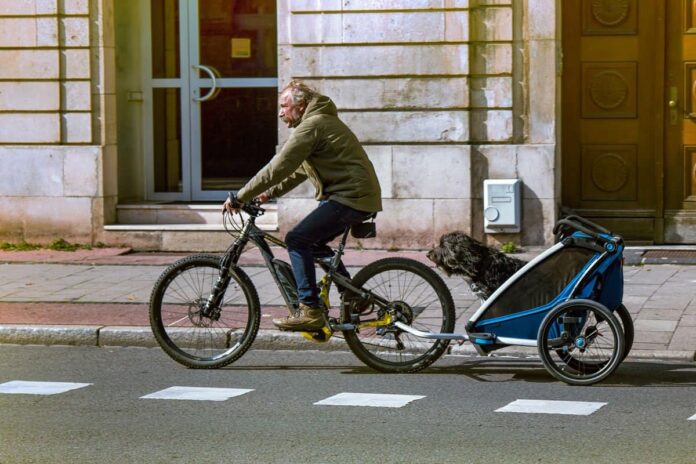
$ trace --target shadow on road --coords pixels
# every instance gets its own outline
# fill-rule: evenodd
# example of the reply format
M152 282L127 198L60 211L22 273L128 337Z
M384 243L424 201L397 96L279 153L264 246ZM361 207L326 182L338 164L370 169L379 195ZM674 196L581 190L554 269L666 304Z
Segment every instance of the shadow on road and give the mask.
M437 376L441 375L462 376L478 382L498 383L511 382L546 383L560 383L536 360L522 360L489 358L462 361L449 359L415 374L402 374L406 376ZM686 363L648 361L626 361L608 378L593 386L606 388L630 386L651 387L673 387L696 386L696 364ZM312 363L304 363L300 361L289 365L232 365L223 369L235 371L338 371L347 375L400 375L398 374L385 374L363 366L351 366L343 363L332 365Z
M630 386L653 387L673 387L696 386L696 363L684 363L649 361L626 361L609 377L594 387L617 387ZM553 383L558 381L548 373L539 361L533 360L506 360L484 359L485 360L466 361L457 365L451 365L442 367L434 366L423 372L431 374L463 375L474 380L482 382L502 382L521 381L539 383Z

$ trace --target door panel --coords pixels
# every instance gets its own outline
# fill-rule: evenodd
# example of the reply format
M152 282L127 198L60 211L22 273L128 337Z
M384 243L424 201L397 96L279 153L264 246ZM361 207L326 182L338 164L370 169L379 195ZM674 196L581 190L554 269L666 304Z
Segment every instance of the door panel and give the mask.
M182 175L181 116L180 105L181 99L180 90L176 88L154 88L153 93L153 137L154 175L154 190L159 193L166 192L182 192L183 188Z
M221 77L273 77L277 75L276 0L239 0L235 1L223 0L199 0L200 63L211 66L218 70Z
M143 3L143 14L150 26L150 41L148 55L151 62L144 108L147 122L144 141L147 158L145 167L148 199L171 201L221 201L229 190L237 190L274 156L277 140L277 55L276 0L151 0Z
M151 0L151 45L152 78L157 79L176 78L180 77L180 17L179 0Z
M223 88L216 98L203 104L201 117L202 165L202 190L238 190L273 156L277 142L276 133L276 113L277 89L273 88ZM248 117L253 113L255 117Z
M192 37L197 37L190 44L191 73L192 195L194 200L223 200L229 190L238 190L262 167L273 157L277 143L277 75L276 0L197 0L190 3Z
M660 104L655 101L661 81L655 76L660 74L659 41L660 2L649 0L571 0L563 2L563 74L562 199L565 207L608 226L631 240L654 241L659 232L660 192L656 182L656 167L661 165L659 127L655 123Z
M150 44L148 48L150 63L149 90L145 89L150 98L145 98L145 124L144 144L146 153L145 168L147 190L147 199L170 201L185 200L190 197L190 178L188 174L190 163L190 136L188 126L188 88L187 73L181 73L188 63L184 43L181 38L186 36L186 15L185 0L152 0L142 3L144 17L149 18Z
M669 0L667 16L668 25L667 44L668 49L666 86L668 91L665 100L665 108L669 115L666 122L665 185L665 208L672 214L680 210L696 210L696 22L696 1Z

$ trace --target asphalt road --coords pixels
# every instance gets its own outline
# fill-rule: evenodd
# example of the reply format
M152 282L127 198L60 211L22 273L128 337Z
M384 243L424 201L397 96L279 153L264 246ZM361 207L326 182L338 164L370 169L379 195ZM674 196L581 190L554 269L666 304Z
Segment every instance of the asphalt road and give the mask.
M285 352L253 351L231 367L213 371L188 370L176 364L157 349L17 346L0 345L0 391L12 381L75 382L89 385L56 395L0 394L0 463L306 463L413 463L455 462L478 463L513 462L586 463L696 463L696 367L692 364L627 362L607 381L591 387L571 387L554 380L537 361L448 357L422 373L406 375L383 375L364 368L348 353ZM588 415L525 413L495 411L519 400L569 401L599 403L602 407ZM351 393L414 395L420 397L399 408L317 405L313 404L347 391ZM203 401L141 398L174 386L249 389L247 393L222 401Z

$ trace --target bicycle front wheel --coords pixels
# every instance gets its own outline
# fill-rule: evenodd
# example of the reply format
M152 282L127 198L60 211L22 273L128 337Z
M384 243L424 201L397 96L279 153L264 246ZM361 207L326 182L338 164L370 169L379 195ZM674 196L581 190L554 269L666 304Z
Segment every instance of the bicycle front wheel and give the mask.
M248 276L239 268L231 269L231 278L221 305L206 315L204 308L218 278L220 270L220 258L208 255L194 255L178 261L171 266L161 275L152 292L150 302L150 324L158 344L175 361L192 368L217 368L227 365L242 356L251 345L258 331L260 320L260 307L257 292Z
M441 277L427 266L417 261L401 258L386 258L370 264L357 273L353 280L354 285L370 291L388 302L387 308L394 312L393 320L401 322L421 331L440 333L452 333L455 325L455 311L451 294ZM429 366L443 354L450 340L436 340L420 338L397 328L392 324L373 327L366 325L373 321L384 320L387 309L373 306L354 314L352 305L343 305L342 321L356 323L357 329L344 332L345 339L352 352L365 364L381 372L416 372Z

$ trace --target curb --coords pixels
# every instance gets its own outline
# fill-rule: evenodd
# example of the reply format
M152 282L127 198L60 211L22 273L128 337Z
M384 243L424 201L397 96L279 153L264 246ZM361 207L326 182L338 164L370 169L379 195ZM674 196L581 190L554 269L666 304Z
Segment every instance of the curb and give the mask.
M53 325L24 325L0 324L0 344L27 345L57 345L107 347L158 347L150 327L82 325L61 326ZM347 352L349 349L340 335L332 337L327 343L315 343L307 341L301 334L271 330L260 330L251 346L251 350L305 350L329 352L340 351ZM692 351L663 350L657 351L633 349L628 355L627 360L644 360L667 361L696 362L696 352ZM536 348L510 347L492 353L487 357L493 359L539 359ZM471 343L455 344L450 345L446 355L468 357L480 357Z
M108 347L112 346L133 347L159 347L149 327L125 326L77 325L64 326L52 325L32 325L0 324L0 344L29 345L56 345ZM293 350L344 351L348 350L341 337L334 337L326 343L314 343L308 341L298 333L293 333L270 330L260 330L253 343L251 349L268 350Z
M0 326L0 344L7 344L65 345L76 346L98 346L98 335L103 326L76 325L72 326L40 325L31 325L33 326L4 324Z

